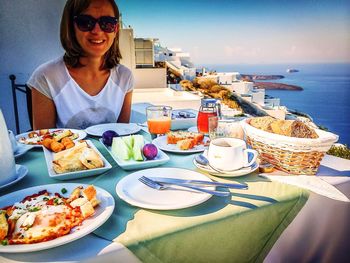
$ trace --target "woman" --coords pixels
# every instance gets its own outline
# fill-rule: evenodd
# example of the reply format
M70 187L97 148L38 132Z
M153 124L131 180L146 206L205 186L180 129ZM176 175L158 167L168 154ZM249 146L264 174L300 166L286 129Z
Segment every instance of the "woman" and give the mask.
M61 20L60 35L62 45L65 50L64 56L39 66L32 75L27 84L32 88L33 119L33 129L50 128L54 127L84 129L89 126L101 123L118 122L129 122L130 117L133 83L133 76L129 69L119 64L121 57L119 46L118 24L119 12L117 5L113 0L68 0L65 6Z

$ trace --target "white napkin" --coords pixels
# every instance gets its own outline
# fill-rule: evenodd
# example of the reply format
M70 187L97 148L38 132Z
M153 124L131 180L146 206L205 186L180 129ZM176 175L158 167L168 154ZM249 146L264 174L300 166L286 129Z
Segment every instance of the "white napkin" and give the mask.
M272 181L276 181L300 187L329 198L339 201L350 202L350 200L341 192L335 187L316 176L296 175L293 176L283 175L282 176L264 173L259 175L260 176L271 180Z

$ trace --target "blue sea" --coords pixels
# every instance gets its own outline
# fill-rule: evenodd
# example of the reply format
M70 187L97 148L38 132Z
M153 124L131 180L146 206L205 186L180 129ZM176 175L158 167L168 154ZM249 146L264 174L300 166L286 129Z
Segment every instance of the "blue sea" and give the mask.
M203 66L210 70L215 70L218 72L239 72L242 74L249 74L282 75L286 78L272 81L300 86L305 90L301 91L273 90L267 90L265 94L282 99L280 104L288 107L286 108L297 110L309 114L317 125L325 126L330 131L339 135L339 142L350 145L350 64L278 64L270 65L262 64L258 65L244 64L221 65L208 64L204 65L197 65L198 68ZM298 73L286 73L287 68L299 69Z

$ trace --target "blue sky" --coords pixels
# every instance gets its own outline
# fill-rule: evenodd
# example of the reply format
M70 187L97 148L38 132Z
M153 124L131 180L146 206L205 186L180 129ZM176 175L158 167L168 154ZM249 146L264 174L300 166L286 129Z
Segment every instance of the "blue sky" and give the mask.
M186 52L190 52L192 59L195 63L218 63L222 64L243 63L311 63L334 62L350 62L350 1L340 0L312 0L296 1L275 0L247 1L226 0L206 1L190 0L164 1L146 0L116 0L123 15L123 22L133 28L135 37L148 37L159 38L162 45L169 47L180 47Z

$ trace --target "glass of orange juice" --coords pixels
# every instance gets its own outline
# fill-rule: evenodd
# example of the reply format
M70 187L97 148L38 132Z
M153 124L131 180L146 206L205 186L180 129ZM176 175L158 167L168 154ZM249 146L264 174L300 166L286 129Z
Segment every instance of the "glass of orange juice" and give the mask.
M170 131L171 123L171 121L172 107L159 105L160 106L150 106L146 108L146 112L148 128L152 138L154 138L158 135L164 134Z

